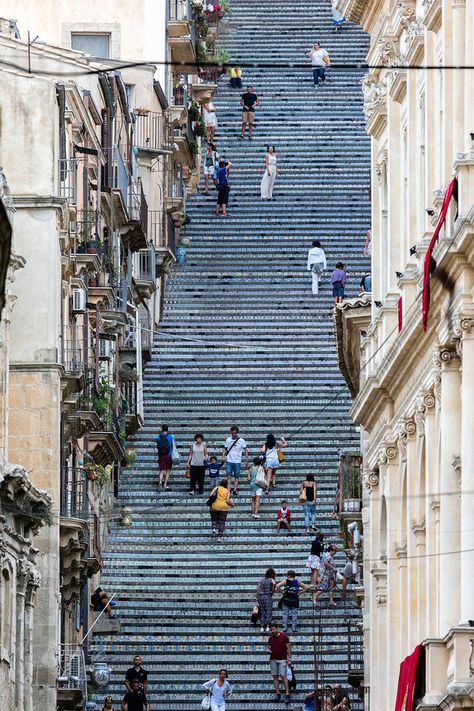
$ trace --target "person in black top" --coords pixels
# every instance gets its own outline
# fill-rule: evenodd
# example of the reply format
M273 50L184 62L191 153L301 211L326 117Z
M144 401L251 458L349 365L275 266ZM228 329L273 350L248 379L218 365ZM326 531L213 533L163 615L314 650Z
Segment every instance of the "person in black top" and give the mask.
M125 677L125 685L129 691L132 689L132 685L133 681L137 680L145 694L147 693L147 671L141 666L142 660L140 656L136 655L133 660L133 666L127 670Z
M131 690L126 693L121 705L122 711L150 711L150 705L145 694L141 689L139 679L133 679L131 686Z
M314 589L316 589L318 584L318 580L321 573L321 556L324 549L324 545L323 543L324 537L322 533L318 533L311 545L311 551L306 564L311 571L311 585L313 588L313 602L317 601L316 600Z
M248 124L249 140L252 140L255 108L260 103L257 96L253 91L253 87L249 85L246 92L241 96L242 116L242 120L241 139L245 139L245 133L246 127Z

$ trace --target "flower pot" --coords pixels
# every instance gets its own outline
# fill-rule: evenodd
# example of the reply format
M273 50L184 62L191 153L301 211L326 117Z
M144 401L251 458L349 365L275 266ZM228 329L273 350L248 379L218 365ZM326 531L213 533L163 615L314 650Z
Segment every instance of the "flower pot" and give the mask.
M346 512L359 512L361 507L361 504L360 499L354 499L350 498L352 499L344 499L343 502L343 511Z
M127 466L130 466L134 464L136 460L136 453L135 449L131 448L125 448L124 452L124 456L125 462Z
M87 249L87 253L90 254L97 254L97 248L94 246L88 246Z
M89 287L96 287L98 286L98 282L97 278L93 277L95 278L90 278L88 284Z
M100 272L98 276L98 285L104 287L109 285L109 274L105 272L105 273Z
M87 477L89 481L95 481L97 477L97 473L93 470L89 470L87 473Z

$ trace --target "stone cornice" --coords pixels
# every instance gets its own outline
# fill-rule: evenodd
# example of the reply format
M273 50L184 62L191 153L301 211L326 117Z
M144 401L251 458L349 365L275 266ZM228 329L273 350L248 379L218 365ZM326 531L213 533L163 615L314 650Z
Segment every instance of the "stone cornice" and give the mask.
M19 518L24 520L28 528L36 531L43 525L50 522L51 516L52 500L48 493L33 486L25 470L21 466L0 463L0 498L15 518Z

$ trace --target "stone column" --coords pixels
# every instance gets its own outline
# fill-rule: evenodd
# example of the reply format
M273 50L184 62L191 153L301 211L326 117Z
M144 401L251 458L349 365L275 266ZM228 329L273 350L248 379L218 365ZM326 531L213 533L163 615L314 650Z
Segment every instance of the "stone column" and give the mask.
M18 561L17 574L17 591L16 614L16 646L15 655L16 659L15 670L15 700L18 708L23 710L24 706L24 644L25 622L25 603L27 583L30 573L30 565L26 559L21 559Z
M462 411L460 464L461 468L461 512L460 519L461 539L460 543L461 555L461 577L459 578L461 586L461 599L460 620L463 625L473 616L474 566L474 525L473 521L474 505L474 318L461 319L460 323L462 334L462 383L461 387Z
M25 618L24 627L25 631L24 640L24 711L33 711L33 616L35 595L40 584L40 575L35 569L31 574L28 584L25 602Z
M460 555L452 551L459 551L460 537L459 531L460 515L459 497L457 495L459 488L458 479L452 461L460 455L461 411L461 385L460 362L453 348L442 348L440 349L441 367L441 403L439 416L440 440L440 517L439 538L440 568L443 572L440 579L439 602L439 626L438 635L443 636L458 622L460 597L457 581L461 580Z

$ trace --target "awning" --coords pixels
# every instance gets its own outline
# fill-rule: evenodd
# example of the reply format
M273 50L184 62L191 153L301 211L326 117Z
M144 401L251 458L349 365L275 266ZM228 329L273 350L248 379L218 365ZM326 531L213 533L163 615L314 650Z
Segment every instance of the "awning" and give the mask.
M457 190L458 180L454 176L447 189L444 198L441 210L435 230L429 245L428 250L425 256L424 265L422 300L422 327L425 332L427 328L430 300L430 282L431 276L435 269L436 265L432 257L432 253L441 229L445 222L451 199L453 197L457 200Z

